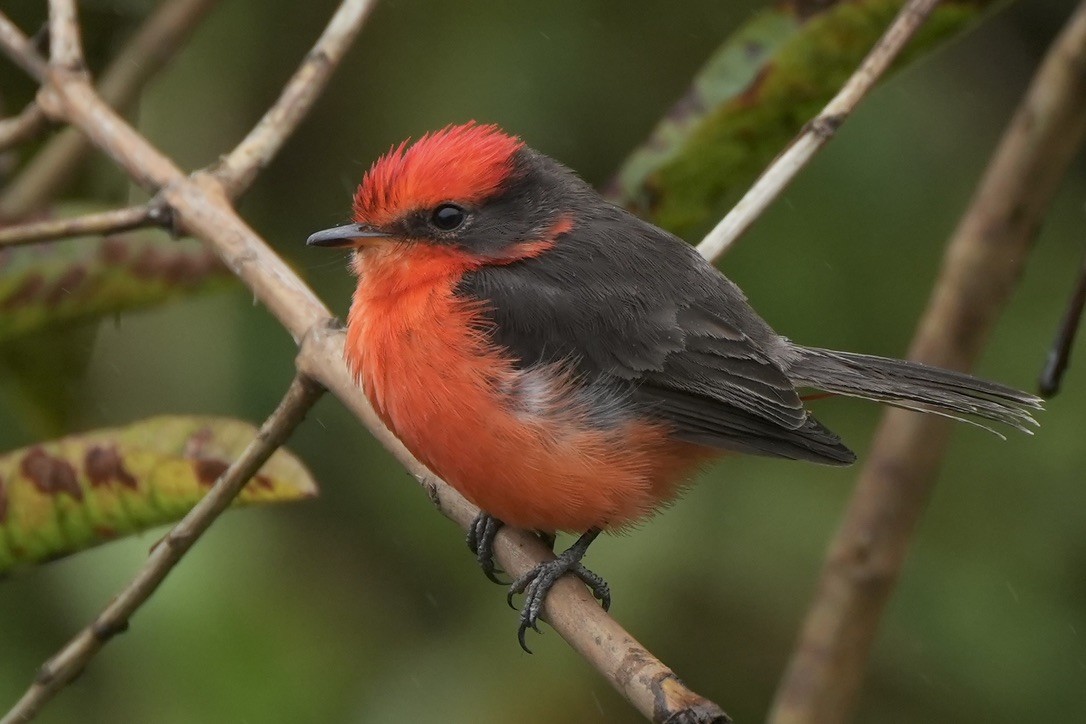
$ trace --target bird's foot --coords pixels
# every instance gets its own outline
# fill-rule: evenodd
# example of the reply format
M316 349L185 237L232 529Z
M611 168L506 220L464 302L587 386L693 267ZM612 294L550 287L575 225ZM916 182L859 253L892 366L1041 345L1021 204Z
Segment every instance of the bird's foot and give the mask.
M475 555L479 565L488 579L496 584L507 585L506 581L499 579L496 574L497 568L495 564L493 547L497 533L504 524L502 521L484 512L480 512L469 527L466 541L469 548Z
M583 535L568 549L552 560L539 564L514 581L510 587L506 602L515 609L513 596L524 593L524 600L520 613L520 623L518 631L518 641L525 652L532 653L526 644L525 637L528 628L539 632L538 623L544 602L553 585L564 575L568 573L575 576L588 586L605 611L609 609L611 602L609 585L602 577L585 567L581 562L589 545L600 533L597 528Z

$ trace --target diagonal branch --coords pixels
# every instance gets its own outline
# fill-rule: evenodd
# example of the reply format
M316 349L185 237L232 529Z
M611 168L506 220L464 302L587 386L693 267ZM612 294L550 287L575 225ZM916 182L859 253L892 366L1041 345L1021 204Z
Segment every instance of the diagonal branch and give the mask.
M78 128L141 185L164 199L185 231L209 243L298 342L310 333L321 352L303 349L298 368L330 388L364 424L417 478L441 512L465 528L477 511L464 498L415 460L380 422L357 384L352 381L342 360L342 335L326 331L335 323L326 307L293 271L237 215L221 182L208 172L186 177L174 164L109 108L87 83L47 71L46 84L38 98L48 112ZM557 584L546 601L546 615L556 630L646 716L658 720L717 723L729 721L726 714L717 706L689 690L660 662L610 618L582 588L570 580ZM522 531L502 529L495 549L503 568L515 576L554 556L533 537ZM17 30L13 43L5 43L5 47L19 47ZM0 13L0 43L6 20Z
M220 0L164 0L141 25L124 47L102 74L98 86L99 92L106 102L116 108L125 108L135 101L143 87L169 62L191 36L197 26L217 4Z
M994 154L968 210L949 243L938 280L909 352L911 360L966 371L974 365L1001 309L1005 306L1020 276L1043 217L1075 153L1086 138L1086 5L1083 1L1049 51ZM845 721L854 708L878 622L905 560L909 541L932 490L949 435L947 421L894 409L885 414L849 506L828 551L815 597L775 700L770 720L776 724L831 723Z
M125 588L121 590L90 624L77 634L54 656L41 667L33 684L15 706L0 720L0 724L12 724L31 720L45 703L82 672L88 663L111 638L127 629L130 617L146 602L174 567L214 521L229 505L272 454L283 444L325 390L302 375L297 375L276 410L267 418L255 438L242 453L222 474L203 498L152 550L145 564Z
M297 128L323 90L375 4L375 0L346 0L339 7L322 34L286 86L278 99L241 143L219 162L212 172L222 184L230 197L235 198L251 185L257 174L267 166L286 140Z
M1063 376L1070 362L1071 351L1081 322L1086 300L1086 260L1084 260L1072 295L1062 318L1050 351L1038 382L1040 393L1046 397L1054 397L1059 391Z
M219 0L165 0L141 26L125 47L103 72L99 81L99 94L113 108L124 109L131 105L147 82L165 66L189 37L197 25ZM40 207L59 192L74 174L91 148L90 142L74 129L65 129L56 135L28 164L0 195L0 219L20 219ZM11 56L21 63L32 62L36 53L28 46ZM4 41L4 24L11 25L5 18L0 24L0 41L11 53L12 46ZM25 66L40 82L44 68L35 71Z
M731 211L706 236L696 248L705 258L714 261L723 256L738 239L768 207L829 140L886 71L897 56L935 8L940 0L908 0L891 25L838 93L815 118L811 120L781 155L772 163Z
M0 228L0 248L41 242L86 235L98 235L118 233L153 225L164 225L168 223L168 213L161 206L154 203L148 203L110 211L95 213L67 219L51 219Z
M10 59L18 65L29 75L40 83L45 79L47 63L38 53L30 41L10 20L5 14L0 13L0 47Z

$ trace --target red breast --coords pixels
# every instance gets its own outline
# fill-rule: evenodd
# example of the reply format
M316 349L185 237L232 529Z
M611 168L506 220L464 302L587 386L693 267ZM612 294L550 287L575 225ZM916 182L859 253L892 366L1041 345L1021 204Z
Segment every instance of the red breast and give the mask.
M490 342L479 304L454 294L461 275L475 264L471 257L437 246L393 243L366 250L355 259L360 279L350 312L345 353L349 365L378 414L415 456L477 505L511 525L530 529L583 531L593 527L616 528L644 518L679 492L684 475L711 452L671 438L665 425L634 419L605 430L592 423L591 398L579 392L576 381L560 367L518 371L514 360Z

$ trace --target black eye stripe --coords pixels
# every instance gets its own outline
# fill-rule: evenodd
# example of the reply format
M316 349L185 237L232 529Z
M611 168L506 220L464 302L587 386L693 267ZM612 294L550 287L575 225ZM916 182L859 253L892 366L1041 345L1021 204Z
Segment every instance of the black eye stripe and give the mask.
M451 231L461 226L464 222L466 218L466 214L465 210L454 204L446 203L438 206L434 209L430 216L430 223L436 228L442 231Z

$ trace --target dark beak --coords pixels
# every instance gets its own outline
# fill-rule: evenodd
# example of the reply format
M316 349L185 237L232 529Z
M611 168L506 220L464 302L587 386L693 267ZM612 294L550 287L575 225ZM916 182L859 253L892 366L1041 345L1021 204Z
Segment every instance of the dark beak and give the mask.
M363 224L350 224L320 231L309 236L306 242L307 246L331 248L339 248L353 246L357 240L389 238L388 234L373 229Z

